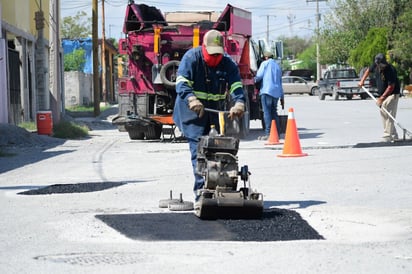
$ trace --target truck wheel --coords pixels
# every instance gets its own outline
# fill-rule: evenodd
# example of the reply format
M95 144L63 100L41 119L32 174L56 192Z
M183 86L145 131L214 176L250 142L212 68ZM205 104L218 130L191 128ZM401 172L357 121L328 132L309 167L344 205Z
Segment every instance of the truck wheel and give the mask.
M353 95L351 94L347 94L349 95L346 95L347 100L351 100L353 97Z
M365 93L361 93L360 96L362 100L364 100L368 98L369 97L368 94Z
M149 140L160 139L162 131L162 125L151 125L147 127L147 131L145 135L146 135L146 140Z
M319 89L319 91L318 95L320 100L325 100L326 94L322 93Z
M162 67L160 71L160 78L162 82L166 87L171 88L175 88L176 84L177 72L180 62L181 61L175 60L171 60L173 61L170 61L164 65Z
M143 140L145 135L144 136L144 132L141 131L137 128L130 127L132 128L128 128L127 131L129 135L129 138L132 140Z
M333 99L335 100L339 100L339 94L338 93L334 91L333 94Z

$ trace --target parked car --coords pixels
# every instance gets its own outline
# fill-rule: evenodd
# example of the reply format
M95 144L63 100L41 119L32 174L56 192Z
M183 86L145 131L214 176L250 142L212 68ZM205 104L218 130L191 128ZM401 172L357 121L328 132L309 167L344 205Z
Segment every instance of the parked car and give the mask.
M316 82L310 81L308 81L301 77L297 76L283 76L282 79L282 84L284 92L284 94L303 94L316 95L318 91L318 87Z
M308 69L294 69L296 70L291 70L285 71L283 72L283 76L297 76L302 78L308 81L314 80L314 76L312 70Z

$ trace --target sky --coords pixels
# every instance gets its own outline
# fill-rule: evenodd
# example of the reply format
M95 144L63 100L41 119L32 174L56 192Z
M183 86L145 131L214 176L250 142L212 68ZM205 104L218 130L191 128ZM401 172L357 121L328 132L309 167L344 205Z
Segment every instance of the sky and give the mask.
M140 1L135 0L136 4L144 4L158 8L163 13L177 11L215 11L219 12L223 11L227 4L252 12L252 37L256 39L266 38L269 28L269 41L277 40L281 36L291 37L296 36L307 39L313 36L316 28L316 0L283 0L238 0L230 2L223 2L220 0L197 1L189 0L175 0L171 4L172 0L148 1ZM104 0L105 5L105 34L108 39L110 37L118 39L125 36L122 32L123 22L128 0ZM80 11L86 11L91 18L92 11L92 0L61 0L61 17L73 16ZM319 11L321 18L330 11L330 6L332 1L319 0ZM98 8L99 22L99 38L101 35L101 0L99 0Z

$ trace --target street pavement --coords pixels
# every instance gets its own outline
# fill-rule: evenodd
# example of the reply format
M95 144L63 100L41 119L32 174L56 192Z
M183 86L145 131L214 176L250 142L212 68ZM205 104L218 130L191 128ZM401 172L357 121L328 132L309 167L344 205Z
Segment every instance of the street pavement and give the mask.
M79 119L93 126L88 139L51 143L45 147L17 148L14 156L0 157L0 273L9 273L412 273L412 144L409 140L392 143L381 143L382 125L377 108L372 100L330 100L320 101L317 97L294 95L286 97L285 115L293 107L302 152L309 154L303 157L281 158L284 140L278 145L267 145L256 137L263 134L260 121L252 121L250 136L240 141L239 166L248 165L253 188L263 193L266 209L285 209L297 212L324 239L312 240L261 241L225 241L182 239L172 235L181 235L179 228L164 222L153 222L145 228L148 232L163 229L169 231L170 239L155 240L137 236L131 237L120 228L115 228L102 221L102 216L120 215L133 217L151 214L172 214L167 210L158 207L159 200L168 198L171 189L176 197L181 193L185 200L192 201L192 175L188 145L184 142L130 140L127 134L112 127L109 121L91 118ZM22 195L18 193L52 185L109 183L120 185L99 191L42 195ZM397 121L406 128L412 130L412 98L402 97L399 103ZM135 227L139 228L140 223L136 220ZM190 231L191 227L189 223L185 231ZM212 220L206 225L214 225Z

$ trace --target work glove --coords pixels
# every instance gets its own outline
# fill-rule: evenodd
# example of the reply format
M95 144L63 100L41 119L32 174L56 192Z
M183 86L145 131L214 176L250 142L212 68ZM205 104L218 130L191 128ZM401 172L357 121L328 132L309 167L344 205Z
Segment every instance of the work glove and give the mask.
M280 100L280 105L281 103L282 110L284 110L284 106L285 102L283 96Z
M198 117L201 118L204 114L204 105L194 96L190 96L188 99L188 101L189 109L197 113Z
M236 117L240 117L239 118L243 116L245 109L244 103L242 102L236 102L234 106L232 107L231 108L228 117L233 120L235 116Z

